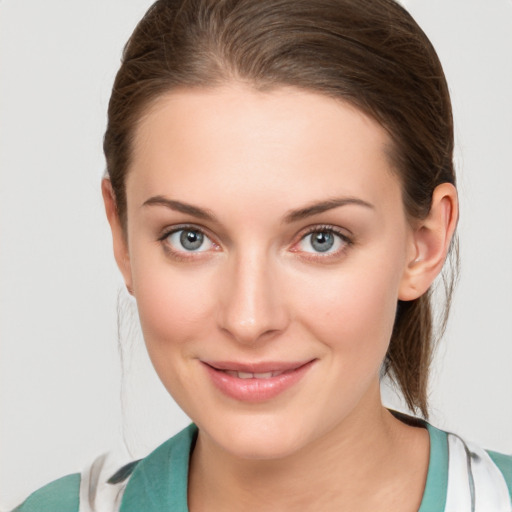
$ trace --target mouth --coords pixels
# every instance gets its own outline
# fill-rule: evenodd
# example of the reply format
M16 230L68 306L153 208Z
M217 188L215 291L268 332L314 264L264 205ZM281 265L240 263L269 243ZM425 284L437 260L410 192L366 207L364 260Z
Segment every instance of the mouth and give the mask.
M278 376L284 373L295 371L311 361L304 362L273 362L251 363L223 362L203 362L215 370L223 372L229 375L243 379L255 378L262 379L266 379Z
M313 365L316 359L306 361L296 362L273 362L253 363L201 361L215 387L225 395L236 400L248 402L260 402L270 400L291 388L301 380Z
M254 373L241 371L227 370L220 370L229 375L242 379L249 379L253 378L260 379L268 379L282 374L286 372L273 371L261 373Z

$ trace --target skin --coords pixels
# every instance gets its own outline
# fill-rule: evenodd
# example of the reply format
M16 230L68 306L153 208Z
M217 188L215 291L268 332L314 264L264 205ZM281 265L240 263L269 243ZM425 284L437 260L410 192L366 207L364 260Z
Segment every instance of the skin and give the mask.
M286 87L264 93L236 83L217 88L174 91L160 98L149 108L136 130L133 159L127 178L127 231L120 224L108 179L102 184L106 207L113 234L115 255L128 288L136 299L148 353L164 386L200 429L198 441L192 456L189 483L190 511L271 510L418 510L428 469L429 442L426 430L405 425L393 417L380 403L379 371L389 343L398 299L412 300L425 292L441 269L457 219L456 191L449 183L436 188L429 217L411 223L404 213L400 183L386 154L391 141L382 126L349 105L321 95ZM266 362L271 361L313 361L303 378L278 396L254 403L228 397L211 382L204 361ZM179 241L182 227L203 232L205 241L199 250L187 251ZM312 243L310 228L335 240L333 248L321 253ZM351 202L303 216L296 213L313 205L340 198ZM171 200L201 208L210 218L179 208Z

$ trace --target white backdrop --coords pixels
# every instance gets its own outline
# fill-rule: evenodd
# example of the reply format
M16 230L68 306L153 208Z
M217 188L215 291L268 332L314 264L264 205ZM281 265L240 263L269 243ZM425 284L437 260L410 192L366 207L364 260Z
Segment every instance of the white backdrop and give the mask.
M96 455L119 444L124 436L134 456L139 456L186 424L187 420L168 397L150 369L136 334L127 332L136 324L128 299L122 295L126 375L122 378L117 350L116 305L120 281L111 256L110 237L100 201L99 182L105 166L101 149L109 91L119 62L122 47L150 0L0 0L0 505L9 508L45 482L80 469ZM456 124L461 220L460 225L462 272L450 326L436 361L431 392L432 422L441 428L452 429L486 447L512 453L512 168L512 2L508 0L411 0L404 2L437 47L452 91ZM396 399L386 391L387 403L396 404Z

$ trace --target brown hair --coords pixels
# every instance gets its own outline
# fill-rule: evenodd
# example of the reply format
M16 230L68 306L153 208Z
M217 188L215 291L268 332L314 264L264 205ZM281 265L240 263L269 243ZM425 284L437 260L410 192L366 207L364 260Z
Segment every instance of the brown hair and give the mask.
M390 156L401 182L405 210L410 218L422 218L428 214L434 188L444 182L456 183L453 165L453 122L448 89L440 62L429 40L406 10L392 0L157 0L140 21L125 47L121 67L116 76L108 111L108 124L104 140L104 152L120 218L126 224L125 178L129 168L135 127L150 103L171 90L180 87L211 87L234 80L248 83L262 91L285 85L321 93L352 104L379 122L388 132L393 143ZM399 303L392 337L383 369L399 386L411 410L419 409L427 418L427 383L434 341L430 291L417 300ZM453 275L445 279L447 299L441 324L443 330L447 317L454 280Z

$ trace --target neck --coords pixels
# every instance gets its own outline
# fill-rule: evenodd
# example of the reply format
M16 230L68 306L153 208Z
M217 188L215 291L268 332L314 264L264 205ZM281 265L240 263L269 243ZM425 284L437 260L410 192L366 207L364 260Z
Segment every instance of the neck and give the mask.
M378 406L355 412L334 429L295 453L283 458L268 460L243 459L228 453L200 432L192 457L189 481L189 507L191 512L218 511L228 512L242 509L248 512L330 510L365 510L363 503L367 501L369 510L380 499L380 510L384 510L382 503L382 494L389 494L391 489L402 493L394 495L403 496L403 490L397 487L403 485L402 472L393 470L399 468L420 472L415 478L419 483L419 490L411 500L419 507L428 466L428 442L425 462L425 432L423 436L423 458L421 466L411 464L410 457L412 442L418 444L419 437L411 437L413 427L408 427L395 418L381 405L379 395ZM370 484L373 493L367 492Z

